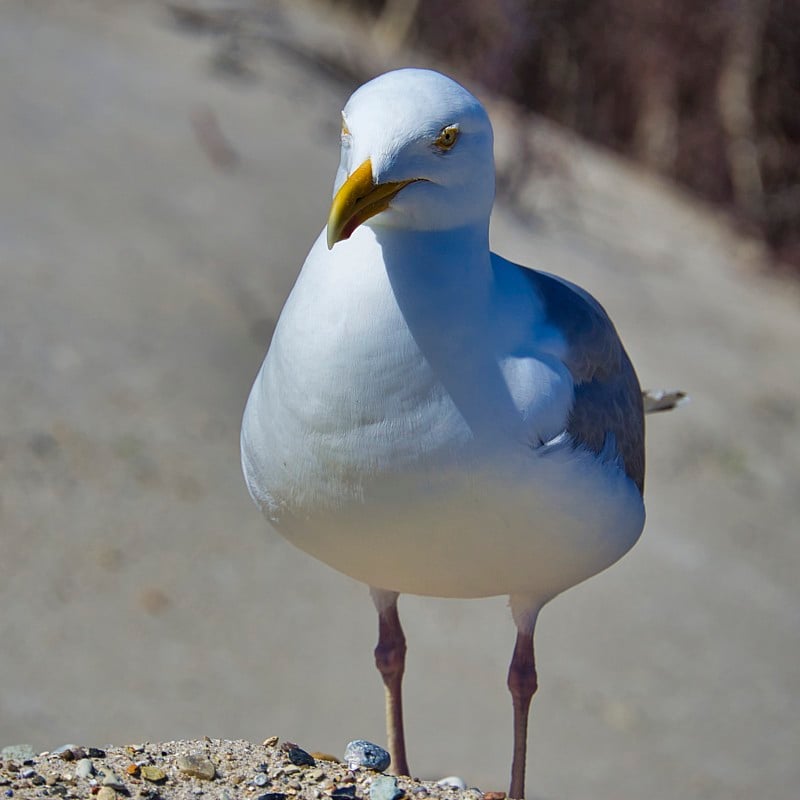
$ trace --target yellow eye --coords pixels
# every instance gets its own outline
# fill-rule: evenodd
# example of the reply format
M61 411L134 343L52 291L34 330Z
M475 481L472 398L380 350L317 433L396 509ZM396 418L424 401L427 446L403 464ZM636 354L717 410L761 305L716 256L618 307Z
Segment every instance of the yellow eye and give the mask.
M455 124L442 129L434 143L436 147L444 151L450 150L453 147L457 140L459 135L459 128Z

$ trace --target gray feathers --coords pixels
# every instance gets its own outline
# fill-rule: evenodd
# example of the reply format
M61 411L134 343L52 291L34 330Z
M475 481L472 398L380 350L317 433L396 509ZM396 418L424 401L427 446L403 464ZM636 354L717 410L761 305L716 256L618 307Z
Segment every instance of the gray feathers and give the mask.
M644 439L644 407L642 394L636 374L612 323L601 305L583 289L555 276L522 268L544 303L548 322L560 329L569 346L564 361L575 381L575 397L567 425L567 431L575 444L583 446L599 455L603 452L609 435L614 437L622 467L639 489L643 491L645 466Z

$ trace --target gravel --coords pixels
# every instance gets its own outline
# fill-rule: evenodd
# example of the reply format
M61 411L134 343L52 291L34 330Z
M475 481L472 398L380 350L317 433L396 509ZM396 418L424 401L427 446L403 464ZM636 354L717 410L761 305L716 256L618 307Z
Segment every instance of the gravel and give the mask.
M119 800L124 797L139 800L193 800L200 796L209 800L327 800L396 800L425 797L446 799L482 800L485 794L476 789L463 790L407 777L388 776L369 768L351 768L330 756L318 753L316 758L293 743L280 744L277 737L272 737L260 745L240 740L203 739L110 747L104 751L72 745L36 755L32 751L4 750L0 763L0 784L6 797L14 799L59 797L69 800ZM383 750L368 742L356 739L356 749L362 754L367 751L377 758ZM75 752L84 755L80 760L73 757ZM486 793L488 797L498 797L498 793Z

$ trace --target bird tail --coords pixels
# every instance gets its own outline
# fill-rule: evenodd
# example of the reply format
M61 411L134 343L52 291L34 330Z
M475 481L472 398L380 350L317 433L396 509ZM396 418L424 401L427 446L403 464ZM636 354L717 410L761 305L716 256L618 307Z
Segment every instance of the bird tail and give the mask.
M645 414L649 414L659 412L671 410L688 402L690 398L686 392L678 390L643 390L642 395Z

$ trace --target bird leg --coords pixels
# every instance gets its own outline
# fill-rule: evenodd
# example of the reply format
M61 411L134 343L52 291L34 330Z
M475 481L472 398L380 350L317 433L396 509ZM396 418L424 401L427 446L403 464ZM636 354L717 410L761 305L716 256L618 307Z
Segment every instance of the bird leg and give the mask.
M519 631L509 669L507 684L512 696L513 706L513 732L514 736L513 755L509 798L520 800L524 797L528 719L531 700L537 688L537 680L533 644L533 633Z
M397 594L380 592L380 599L390 599L389 605L385 605L378 599L377 592L373 593L379 615L379 640L374 652L376 665L382 677L385 686L386 708L386 719L388 746L392 762L392 771L399 775L408 775L409 771L406 756L403 721L401 684L405 666L406 642L399 618L397 607Z

